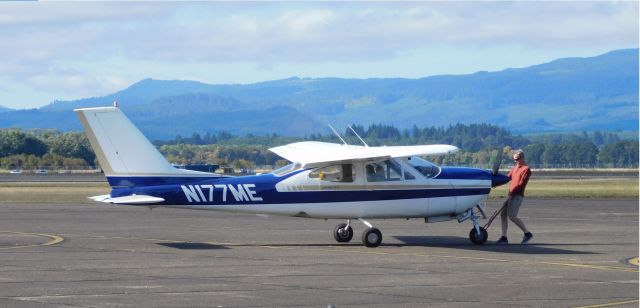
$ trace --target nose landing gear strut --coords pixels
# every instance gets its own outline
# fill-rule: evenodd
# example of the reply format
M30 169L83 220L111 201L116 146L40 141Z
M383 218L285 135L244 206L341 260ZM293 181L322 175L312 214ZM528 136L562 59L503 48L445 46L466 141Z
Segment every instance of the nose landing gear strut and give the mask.
M477 204L478 211L482 216L477 215L473 210L473 208L470 208L466 211L460 214L456 217L459 223L463 222L469 219L471 219L473 226L469 233L469 238L471 242L477 245L482 245L487 241L488 237L488 233L485 227L480 226L479 219L481 217L486 218L484 212L481 207Z

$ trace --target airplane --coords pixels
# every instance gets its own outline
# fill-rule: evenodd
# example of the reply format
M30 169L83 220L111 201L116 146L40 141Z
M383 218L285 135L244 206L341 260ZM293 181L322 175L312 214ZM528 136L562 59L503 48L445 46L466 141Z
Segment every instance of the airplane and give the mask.
M234 177L225 175L174 168L124 114L117 106L111 107L85 108L75 110L111 188L111 194L91 197L95 201L118 205L125 205L223 211L323 219L345 219L345 223L338 224L333 231L333 238L340 243L350 242L354 234L352 222L356 220L367 226L362 235L362 243L368 247L378 247L382 241L382 232L370 223L368 219L419 218L428 223L456 220L460 223L470 219L473 225L468 236L474 244L484 244L488 238L487 231L478 223L481 217L486 218L481 203L485 201L492 188L507 183L510 178L498 172L500 157L492 170L458 167L440 167L420 157L451 154L460 150L452 145L379 146L370 147L358 136L364 145L349 145L338 135L344 144L309 141L292 143L268 149L291 163L269 173Z

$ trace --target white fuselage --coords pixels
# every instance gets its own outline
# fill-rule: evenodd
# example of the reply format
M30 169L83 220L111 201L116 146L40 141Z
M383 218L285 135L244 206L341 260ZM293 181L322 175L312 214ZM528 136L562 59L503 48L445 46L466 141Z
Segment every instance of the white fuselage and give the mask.
M490 191L491 183L490 176L480 177L476 169L450 168L456 170L459 178L442 176L448 169L442 168L427 177L403 159L393 159L394 165L398 172L386 179L374 179L367 176L366 162L337 165L344 166L349 165L351 170L348 180L341 178L340 172L319 176L320 170L327 169L332 172L330 165L304 170L296 170L282 174L269 174L236 178L216 179L214 184L186 185L184 190L193 192L193 196L201 195L205 198L187 198L182 202L160 205L168 207L253 213L316 218L398 218L451 217L464 212L482 202ZM459 170L474 171L475 178L466 178L465 173ZM245 189L244 195L252 197L238 198L237 191Z

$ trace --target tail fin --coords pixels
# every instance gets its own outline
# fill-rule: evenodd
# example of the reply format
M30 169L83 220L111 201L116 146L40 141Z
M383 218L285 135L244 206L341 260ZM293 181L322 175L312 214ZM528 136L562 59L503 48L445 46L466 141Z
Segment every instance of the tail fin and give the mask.
M117 107L103 107L99 108L74 109L85 130L87 136L102 168L107 177L134 176L152 177L165 176L212 176L212 174L174 168Z

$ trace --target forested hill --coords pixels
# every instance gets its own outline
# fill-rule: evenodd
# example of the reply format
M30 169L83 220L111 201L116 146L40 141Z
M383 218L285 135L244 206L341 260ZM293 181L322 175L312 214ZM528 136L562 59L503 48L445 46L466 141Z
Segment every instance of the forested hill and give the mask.
M374 124L369 126L353 125L354 130L372 146L387 145L426 144L442 143L458 145L462 151L454 155L436 156L429 157L440 164L466 166L489 167L501 147L505 153L509 154L511 149L520 148L525 150L528 163L535 168L615 167L638 168L638 136L617 132L598 132L574 134L550 134L531 136L515 136L503 128L485 124L458 125L446 127L414 127L410 129L400 129L387 125ZM335 135L324 135L314 134L305 138L287 137L275 135L251 135L239 136L224 132L201 134L194 133L189 137L179 137L155 143L170 162L182 164L213 164L233 166L237 169L253 169L257 166L268 165L272 167L287 163L267 148L303 140L340 142ZM95 156L85 135L79 132L62 133L52 130L23 131L16 129L0 129L0 169L86 169L96 165ZM359 140L348 130L341 135L351 144L360 144ZM508 166L510 155L504 155L503 162Z
M110 106L116 99L122 108L150 139L169 139L179 134L188 136L195 132L203 134L222 130L241 135L249 133L300 136L327 131L326 123L344 127L347 123L360 123L364 125L379 123L404 128L432 126L446 126L458 123L488 123L504 127L515 133L638 130L638 49L613 51L599 56L586 58L567 58L529 67L462 75L446 75L412 79L386 78L354 79L330 78L308 79L295 78L242 85L213 85L192 81L169 81L145 79L121 91L107 96L70 101L58 101L39 109L11 111L0 114L0 127L41 128L55 128L63 130L80 130L80 124L70 110L80 107Z

